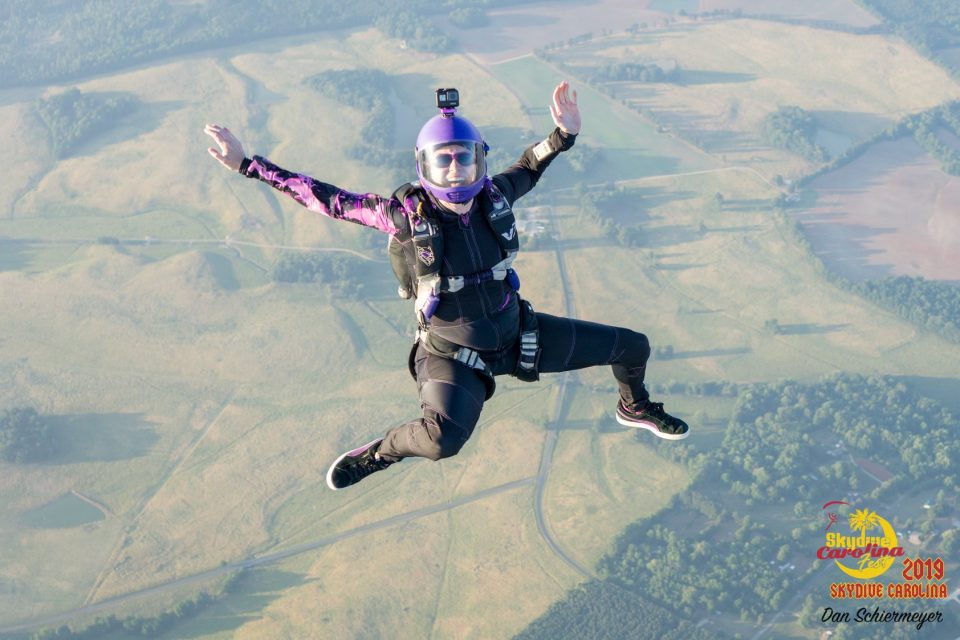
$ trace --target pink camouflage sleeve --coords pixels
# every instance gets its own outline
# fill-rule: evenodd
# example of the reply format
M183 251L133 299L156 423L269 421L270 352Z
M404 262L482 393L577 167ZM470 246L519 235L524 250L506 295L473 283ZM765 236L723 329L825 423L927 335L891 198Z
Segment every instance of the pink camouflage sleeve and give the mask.
M308 176L287 171L260 156L244 160L239 170L245 176L257 179L288 195L309 210L331 218L344 220L372 228L393 235L406 228L406 215L402 206L397 200L370 193L364 194L352 193Z

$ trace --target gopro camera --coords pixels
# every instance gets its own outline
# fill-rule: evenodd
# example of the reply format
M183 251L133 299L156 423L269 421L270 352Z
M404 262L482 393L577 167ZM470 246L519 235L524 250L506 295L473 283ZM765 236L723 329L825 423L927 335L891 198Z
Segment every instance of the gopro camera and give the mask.
M441 88L436 90L436 104L439 109L454 109L459 107L459 93L457 89L453 88Z

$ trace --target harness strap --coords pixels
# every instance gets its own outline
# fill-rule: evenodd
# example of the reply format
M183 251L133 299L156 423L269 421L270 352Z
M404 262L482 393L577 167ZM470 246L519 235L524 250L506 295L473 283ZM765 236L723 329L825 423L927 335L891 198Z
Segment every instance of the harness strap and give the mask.
M525 300L521 300L521 319L520 352L516 369L513 375L519 379L526 381L535 381L539 379L539 362L542 351L539 342L539 331L537 318L530 303Z
M427 329L418 329L415 339L420 342L427 351L438 356L454 360L492 376L492 372L489 367L482 359L477 351L467 347L460 346L433 335Z

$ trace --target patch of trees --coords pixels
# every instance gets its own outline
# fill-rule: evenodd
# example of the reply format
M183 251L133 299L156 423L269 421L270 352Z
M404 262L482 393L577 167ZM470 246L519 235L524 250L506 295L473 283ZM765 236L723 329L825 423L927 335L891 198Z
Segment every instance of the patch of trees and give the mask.
M653 395L664 395L662 394L695 396L702 397L737 397L741 386L736 383L727 381L710 381L690 383L689 382L672 381L653 383L646 385Z
M132 112L136 107L137 101L131 96L108 96L101 94L85 94L75 87L65 92L37 100L34 105L35 112L49 132L52 150L56 158L64 158L82 142L107 129L119 118Z
M932 156L940 162L943 170L947 173L955 176L960 175L960 150L945 143L936 135L937 129L943 128L960 137L960 102L955 101L939 107L904 119L900 124L900 129L912 134L917 143Z
M388 76L379 69L328 70L310 77L304 80L309 87L347 107L363 110L368 116L359 134L359 140L346 150L347 156L373 166L385 167L393 171L397 184L404 179L398 176L407 174L411 160L409 150L391 149L395 131L394 111L387 97L392 90Z
M592 580L576 588L518 635L514 636L514 640L552 640L593 638L597 639L632 638L656 638L664 640L706 640L720 637L713 630L707 631L679 619L673 614L610 581Z
M652 63L611 63L596 69L592 77L601 81L629 81L646 83L669 82L675 78L678 68L675 64L669 71L659 65Z
M624 247L636 247L641 244L644 236L641 226L618 223L610 216L610 212L625 208L633 210L637 209L639 199L637 195L625 189L616 187L611 184L600 189L588 189L579 183L574 189L574 197L578 200L580 214L601 227L607 237Z
M272 277L274 281L282 283L313 283L328 286L332 293L347 298L357 298L363 289L363 278L357 274L361 267L358 259L339 252L305 253L286 252L282 254L272 270Z
M562 157L565 159L575 174L582 174L586 173L601 159L602 155L601 150L586 144L578 143L574 147L563 153Z
M54 453L55 445L51 432L46 423L33 407L16 407L4 411L0 416L0 460L15 463L26 463L37 462L47 459Z
M762 123L761 132L762 137L768 144L796 153L811 162L825 162L829 160L829 154L826 149L816 143L815 138L817 131L816 121L809 113L797 106L779 107L776 112L769 114Z
M406 41L410 46L423 51L442 52L449 51L452 47L453 41L446 34L441 31L426 17L411 10L403 9L398 9L378 15L373 24L386 35Z
M119 618L114 615L99 617L88 626L76 629L63 625L55 629L47 629L30 635L31 640L95 640L120 634L124 637L136 637L153 638L172 629L181 620L195 616L215 601L216 597L206 592L202 592L195 597L179 603L172 609L153 617L134 616Z
M960 342L960 287L953 284L926 280L922 277L899 276L853 284L854 290L869 299L889 309L918 326L937 333L943 337L955 342Z

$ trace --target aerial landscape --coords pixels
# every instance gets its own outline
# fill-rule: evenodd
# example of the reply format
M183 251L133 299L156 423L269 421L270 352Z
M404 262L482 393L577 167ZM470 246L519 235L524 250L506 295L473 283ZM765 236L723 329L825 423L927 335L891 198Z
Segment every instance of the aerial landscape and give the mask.
M0 136L7 160L0 195L0 638L391 638L946 639L960 635L960 375L960 8L944 0L669 0L373 2L184 0L12 1L0 13ZM534 384L503 375L460 454L437 462L411 458L342 492L327 488L326 469L338 454L420 414L407 360L417 327L412 301L398 298L382 232L318 215L262 184L228 172L209 157L205 123L227 124L253 155L351 191L385 195L416 176L413 150L418 129L435 114L434 89L458 87L462 112L484 132L491 176L551 133L550 93L564 79L577 91L583 129L531 193L514 204L521 249L514 266L536 311L633 328L648 335L653 352L645 379L653 397L690 424L690 438L672 443L616 422L617 387L606 366L543 376ZM877 578L823 554L836 531L904 554ZM853 621L860 607L928 615L928 621ZM884 597L837 597L836 584L882 584ZM910 577L911 558L927 572Z

